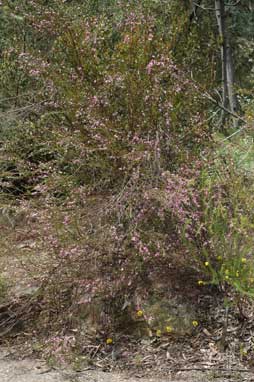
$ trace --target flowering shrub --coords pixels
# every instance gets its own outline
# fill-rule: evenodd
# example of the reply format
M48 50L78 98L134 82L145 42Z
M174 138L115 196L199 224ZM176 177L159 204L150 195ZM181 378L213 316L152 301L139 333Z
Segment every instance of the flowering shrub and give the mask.
M81 6L72 7L64 2L53 1L47 6L44 1L30 1L13 4L9 17L23 16L16 21L19 26L14 48L5 47L1 69L7 82L12 76L16 102L12 110L11 129L4 133L1 154L9 165L10 158L15 161L14 172L24 176L17 195L33 198L45 207L44 217L37 232L32 231L40 245L40 251L49 255L54 266L43 277L42 313L38 320L39 326L56 327L59 318L68 327L77 327L84 318L94 332L102 329L109 346L112 332L131 328L143 319L141 300L153 291L153 283L159 278L168 277L168 270L172 267L200 272L197 283L200 288L210 281L224 287L229 284L242 293L253 295L251 284L254 278L252 269L253 221L248 204L253 205L252 184L242 176L208 161L207 149L211 144L211 129L208 116L210 108L193 78L187 58L175 53L179 26L173 25L162 34L163 16L158 20L145 1L143 6L128 4L126 11L120 2L113 4L118 10L114 16ZM62 334L49 340L49 348L60 355L75 345L75 338ZM4 188L14 194L15 180L8 165L3 181L11 184L11 188ZM181 3L181 34L185 30L187 15ZM171 332L173 328L165 325L157 330L158 337ZM198 77L208 64L198 60ZM23 93L27 88L31 91L28 105ZM161 8L153 3L157 13ZM19 29L23 34L23 41L19 34ZM189 36L187 46L192 45ZM194 320L193 327L200 325Z
M79 184L91 183L110 187L136 168L152 161L165 169L171 169L186 161L196 150L200 151L204 137L208 137L207 127L203 120L203 115L207 112L201 112L205 105L203 100L194 84L188 80L184 70L179 70L172 60L167 44L162 44L158 35L153 32L155 22L152 17L147 19L141 14L129 13L114 29L114 34L118 37L113 39L111 25L107 25L109 21L102 16L72 23L63 18L62 25L56 24L57 33L46 61L44 51L39 58L38 52L20 53L19 57L22 69L30 77L44 83L41 95L45 112L37 123L49 130L53 124L55 133L54 144L63 155L58 165L60 170L68 174L74 174ZM40 21L40 32L48 35L48 27L43 28ZM43 12L44 17L48 20L48 12ZM32 25L36 30L36 25L33 21Z
M114 18L101 13L92 16L79 7L69 12L68 4L60 6L56 1L47 7L42 1L13 4L12 14L22 15L21 29L28 25L29 35L25 49L20 39L16 45L14 62L26 86L35 88L32 106L24 111L13 129L13 139L4 141L4 150L29 173L29 187L24 188L24 194L41 199L47 208L48 220L43 222L45 250L53 257L54 271L44 289L44 305L56 307L53 315L64 318L69 326L76 325L75 316L89 318L92 326L108 329L121 330L131 326L138 318L135 312L139 311L138 296L146 296L154 280L161 273L166 273L172 263L193 265L182 244L182 227L187 239L192 235L199 218L199 196L195 188L200 152L210 143L210 129L206 121L207 111L206 102L195 83L191 80L186 67L175 63L170 41L162 37L158 19L144 6L120 7ZM40 320L47 326L53 325L58 321L42 315ZM51 208L54 204L59 206L58 212Z

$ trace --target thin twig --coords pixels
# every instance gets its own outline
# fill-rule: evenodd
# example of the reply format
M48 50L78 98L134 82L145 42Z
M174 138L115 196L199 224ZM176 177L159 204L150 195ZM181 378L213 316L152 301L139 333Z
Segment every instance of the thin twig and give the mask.
M225 107L209 94L207 93L203 93L203 96L219 107L221 109L227 113L231 115L235 118L245 123L247 123L246 120L239 115Z
M0 99L0 103L15 99L16 99L28 96L34 95L37 93L33 92L29 92L27 93L26 93L10 97Z
M227 3L229 4L225 4L225 6L234 6L238 5L241 1L242 0L239 0L237 1L233 4Z
M203 10L215 11L215 8L205 7L195 2L192 3L197 7L202 9Z
M226 141L230 139L234 136L241 132L250 126L246 120L246 119L235 113L225 107L215 99L209 94L207 93L203 93L203 96L219 107L219 108L235 118L239 120L244 123L244 126L243 126L239 129L231 134L220 141L221 143Z
M227 137L226 137L220 141L221 143L226 141L227 140L228 140L239 133L247 127L246 125L244 126L243 126L239 129Z
M185 371L189 372L194 371L204 371L202 372L209 371L215 371L232 372L239 372L248 373L252 372L250 370L242 369L232 368L234 369L220 368L212 368L214 367L205 368L199 367L201 368L195 367L193 368L179 368L169 369L169 371L177 372L180 371Z
M27 110L39 105L41 105L45 102L44 101L40 101L42 102L35 103L28 105L25 106L20 108L12 109L8 110L4 112L0 112L0 115L10 114L19 112Z

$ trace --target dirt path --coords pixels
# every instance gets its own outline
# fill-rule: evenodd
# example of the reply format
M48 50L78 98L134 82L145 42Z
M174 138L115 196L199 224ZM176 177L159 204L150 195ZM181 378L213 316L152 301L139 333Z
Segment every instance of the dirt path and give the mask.
M48 367L43 361L30 359L18 360L13 358L12 354L6 350L0 350L0 381L3 382L126 382L124 381L133 382L210 382L214 381L219 382L241 382L246 381L250 382L254 381L254 373L241 373L241 372L232 374L230 371L219 374L214 371L200 372L191 372L179 373L174 376L170 376L161 378L151 377L153 378L144 378L140 375L132 377L125 374L97 371L99 370L89 370L81 372L76 372L69 370L58 370Z
M69 370L56 370L49 367L43 361L30 359L19 360L13 359L11 354L7 351L0 351L0 381L3 382L123 382L127 381L132 382L169 382L169 378L164 380L160 379L159 381L153 378L133 378L123 374L104 372L95 370L91 370L80 372L76 372Z
M2 357L0 360L0 378L1 382L103 382L122 382L126 381L135 382L158 382L154 379L137 379L129 377L128 376L114 373L109 373L92 370L79 373L68 370L58 370L50 369L45 363L28 359L24 360L10 360Z

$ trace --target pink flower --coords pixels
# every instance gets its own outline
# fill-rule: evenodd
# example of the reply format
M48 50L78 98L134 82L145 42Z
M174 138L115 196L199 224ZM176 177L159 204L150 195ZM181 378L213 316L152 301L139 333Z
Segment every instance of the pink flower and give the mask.
M152 69L155 64L156 66L156 62L153 58L148 64L146 68L148 74L150 74Z

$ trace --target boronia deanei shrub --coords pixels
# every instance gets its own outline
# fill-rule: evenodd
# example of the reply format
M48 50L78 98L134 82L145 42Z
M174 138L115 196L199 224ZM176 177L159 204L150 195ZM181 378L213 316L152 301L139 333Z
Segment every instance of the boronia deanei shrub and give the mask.
M19 70L39 89L34 96L34 101L39 105L20 122L18 129L23 129L23 134L16 132L14 141L5 144L18 160L32 169L35 178L30 191L33 196L45 198L48 207L53 202L67 209L62 225L57 222L56 211L49 220L55 235L47 233L46 247L59 264L47 288L50 304L53 300L57 305L56 314L64 310L78 308L84 295L88 296L86 303L92 304L99 299L102 307L111 307L111 316L120 320L125 298L135 304L137 289L142 294L162 271L166 274L171 262L176 266L188 266L193 264L182 244L182 229L184 225L186 238L192 235L199 219L199 195L195 188L195 181L200 171L199 154L210 141L210 127L206 121L207 105L199 89L190 78L185 68L175 64L170 49L170 42L162 38L156 28L156 19L151 15L142 13L140 9L126 12L117 21L103 16L74 18L56 9L47 10L41 7L37 18L26 15L33 37L47 40L46 49L36 49L36 45L32 44L18 55ZM89 212L89 224L82 216L89 209L86 203L92 203L95 213Z
M44 100L45 116L43 120L44 130L54 128L58 149L62 154L59 163L59 170L76 176L78 184L96 184L103 188L117 184L142 162L149 162L153 156L158 167L168 170L177 170L178 166L193 159L201 149L202 143L209 139L209 128L204 121L206 110L205 102L194 83L189 79L185 70L177 67L172 60L168 43L163 41L154 29L155 21L151 16L147 18L142 14L131 12L112 26L109 20L103 16L70 22L63 17L62 23L57 32L46 61L43 53L33 50L20 55L21 65L24 71L37 81L43 81L44 85L41 96ZM48 13L44 13L48 23L40 21L40 32L47 34L50 23Z
M159 34L155 18L138 7L124 11L116 18L104 15L79 17L54 3L49 9L39 2L29 1L29 6L23 16L29 26L29 43L25 50L19 44L19 52L15 51L15 64L25 83L36 88L31 109L25 109L15 127L13 140L4 143L3 148L12 155L17 163L29 172L29 193L34 197L41 197L48 209L48 219L45 225L45 248L57 264L45 288L44 305L55 305L52 315L59 315L65 310L64 319L73 323L76 311L80 313L80 306L90 304L94 310L94 316L104 327L103 314L110 313L108 323L116 327L119 321L125 322L125 307L135 303L136 293L145 294L153 288L153 281L167 274L169 268L180 269L190 268L199 274L199 284L212 282L221 285L231 285L241 292L252 295L252 217L250 207L253 203L251 192L253 186L243 176L224 166L209 162L208 148L211 141L207 102L200 89L191 78L186 67L175 63L169 40ZM50 317L48 325L55 323Z

